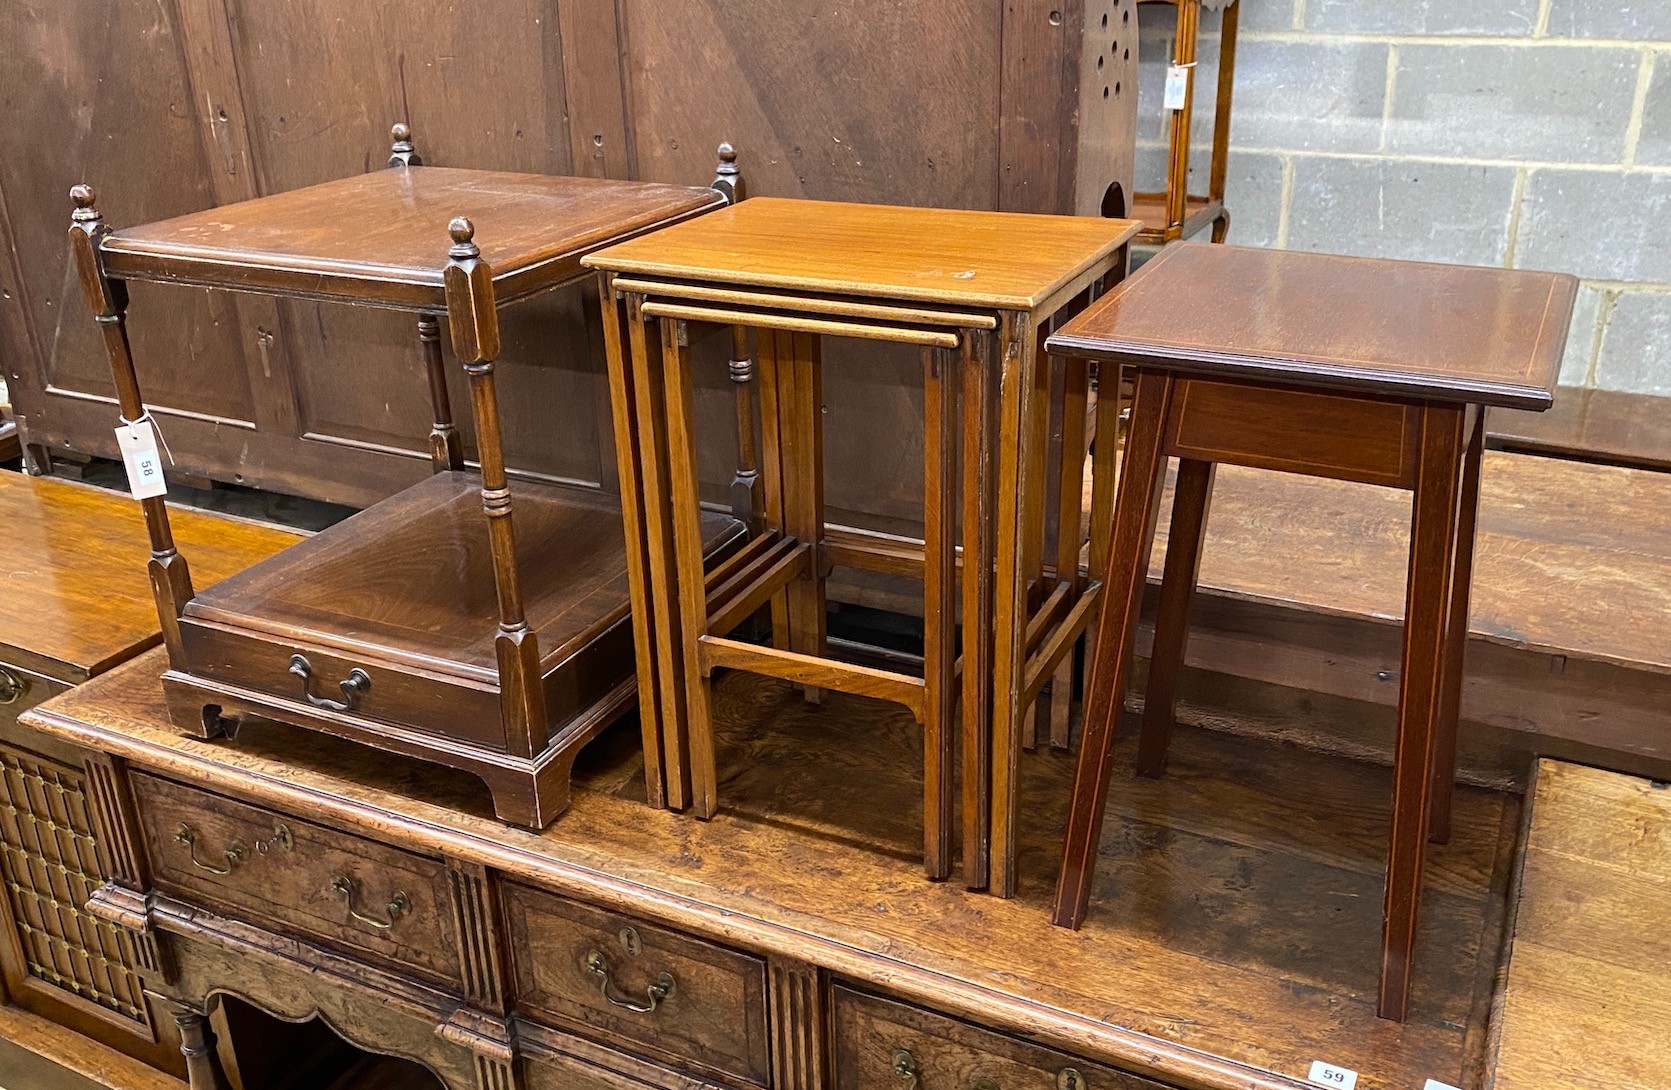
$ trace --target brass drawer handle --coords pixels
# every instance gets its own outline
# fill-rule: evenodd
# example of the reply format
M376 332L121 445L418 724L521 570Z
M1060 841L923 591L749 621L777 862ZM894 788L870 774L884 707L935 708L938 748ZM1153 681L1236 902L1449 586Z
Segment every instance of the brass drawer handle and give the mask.
M901 1048L892 1055L892 1069L896 1076L907 1082L907 1090L918 1090L921 1084L921 1068L911 1051ZM1073 1067L1065 1067L1056 1075L1056 1090L1088 1090L1088 1084L1081 1073ZM970 1084L971 1090L999 1090L999 1083L988 1077L979 1077Z
M234 840L221 854L226 863L224 867L204 862L197 857L196 848L198 833L187 824L181 823L175 832L173 839L187 846L190 862L197 868L208 873L225 876L229 874L249 858L249 850L242 840Z
M352 919L380 930L390 930L399 918L408 914L412 906L408 896L403 890L395 890L385 908L387 919L382 919L362 913L355 908L356 893L354 883L346 875L334 875L328 888L342 897Z
M0 705L7 705L17 702L27 692L28 682L0 666Z
M655 1011L663 1001L673 993L675 986L674 978L667 972L662 972L647 990L648 1002L641 1003L618 997L612 993L609 964L601 952L592 949L587 956L585 966L587 972L599 978L599 990L609 1004L637 1013L649 1013Z
M371 679L365 670L357 667L350 670L347 678L338 683L345 699L339 701L314 695L312 688L313 669L308 659L300 653L295 653L289 659L289 672L299 677L303 684L303 695L311 705L339 712L351 711L360 695L369 691L371 684Z

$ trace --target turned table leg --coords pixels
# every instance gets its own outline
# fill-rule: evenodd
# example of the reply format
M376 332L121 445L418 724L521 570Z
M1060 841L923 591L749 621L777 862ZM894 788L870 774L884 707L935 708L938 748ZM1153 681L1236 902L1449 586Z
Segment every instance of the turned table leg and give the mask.
M206 1014L192 1007L176 1003L169 1006L180 1035L182 1053L185 1058L189 1090L231 1090L231 1085L224 1072L215 1046L216 1040Z

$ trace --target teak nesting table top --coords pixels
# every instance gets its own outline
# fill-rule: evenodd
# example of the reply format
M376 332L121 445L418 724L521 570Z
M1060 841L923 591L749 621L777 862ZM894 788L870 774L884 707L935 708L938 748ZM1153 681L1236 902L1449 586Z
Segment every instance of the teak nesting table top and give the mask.
M582 272L579 258L596 247L722 204L723 196L709 188L448 168L418 166L386 169L112 232L101 241L105 270L114 277L185 282L203 286L345 300L417 309L444 309L443 273L449 259L448 221L460 215L471 219L481 256L493 270L497 299L502 302L571 280Z
M584 259L586 266L617 272L841 295L931 302L983 308L1031 311L1059 297L1080 279L1098 274L1114 252L1137 235L1141 225L1131 220L857 204L756 197L706 216L603 249Z
M0 593L0 657L74 684L161 642L157 612L146 570L147 547L141 508L129 498L87 485L0 471L0 522L6 533L4 593ZM206 513L173 509L171 519L176 542L190 553L199 584L211 585L303 539L292 532Z
M1170 246L1049 339L1051 350L1128 363L1158 365L1179 371L1332 387L1359 394L1475 403L1541 410L1551 403L1578 281L1570 275L1337 256L1185 242Z

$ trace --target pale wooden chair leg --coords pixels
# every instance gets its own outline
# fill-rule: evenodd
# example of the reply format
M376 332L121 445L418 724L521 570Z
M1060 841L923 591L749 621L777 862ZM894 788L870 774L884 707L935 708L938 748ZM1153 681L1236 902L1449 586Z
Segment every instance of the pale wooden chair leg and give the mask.
M923 350L925 403L924 592L924 778L923 789L925 870L930 879L945 879L950 873L953 808L952 762L956 701L955 661L956 657L955 501L956 481L955 387L958 357L945 350Z
M666 806L682 811L692 805L692 756L687 728L685 658L678 594L669 559L674 553L672 489L664 375L664 357L660 325L642 316L640 295L627 295L626 300L630 351L626 357L632 369L632 392L636 400L635 422L639 435L645 544L657 683L660 694Z
M1142 372L1138 376L1120 481L1120 492L1104 567L1107 572L1098 616L1091 672L1087 680L1084 731L1077 760L1052 921L1059 926L1079 928L1088 905L1109 786L1116 728L1132 666L1136 632L1165 472L1165 428L1174 382L1163 372Z
M1036 397L1037 333L1021 315L1005 314L1000 332L999 440L996 473L993 628L995 635L993 661L991 821L989 891L1004 898L1014 895L1020 740L1027 623L1027 560L1028 514L1037 482L1029 479L1036 430L1030 426Z
M1475 526L1477 518L1484 445L1484 411L1478 411L1475 419L1464 459L1451 602L1448 613L1443 685L1435 748L1435 769L1430 817L1429 842L1442 844L1449 842L1456 773L1460 703L1469 626L1469 610Z
M963 867L965 885L971 889L986 889L989 880L991 827L992 685L994 581L992 567L995 447L995 337L978 332L962 357L961 424L963 444L962 454L961 521L963 542L962 603L962 677L961 724L963 743L962 776Z
M657 808L667 807L664 709L659 672L662 665L655 649L656 618L650 593L648 535L644 511L644 491L640 459L645 444L638 427L632 365L625 355L628 317L625 302L612 290L612 274L601 274L600 280L606 365L609 373L610 408L623 520L638 692L638 701L647 803Z
M1435 759L1435 743L1443 698L1444 656L1457 535L1464 437L1463 407L1424 407L1413 509L1397 735L1394 762L1392 823L1385 896L1381 971L1378 1010L1382 1017L1403 1022L1407 1014Z
M1180 459L1142 720L1136 770L1143 775L1156 778L1163 773L1174 724L1177 686L1187 648L1189 612L1197 580L1216 467L1214 463L1185 458Z
M691 812L705 820L717 811L717 766L712 721L711 680L704 668L701 641L708 627L699 481L696 463L694 392L685 324L672 318L660 320L664 379L669 479L671 485L674 565L676 573L691 785Z

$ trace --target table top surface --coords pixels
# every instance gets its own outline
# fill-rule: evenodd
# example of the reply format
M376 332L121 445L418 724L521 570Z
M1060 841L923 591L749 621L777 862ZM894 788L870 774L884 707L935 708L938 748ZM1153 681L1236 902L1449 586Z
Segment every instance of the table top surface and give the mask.
M369 302L400 300L415 294L439 298L452 241L447 226L455 216L470 218L481 257L491 268L502 297L510 281L519 295L571 279L580 273L579 257L598 247L724 203L721 194L709 188L450 168L417 166L382 170L111 232L100 244L107 270L114 275L309 295L351 295Z
M1066 216L857 204L758 197L701 218L603 249L584 259L588 266L624 273L890 300L922 301L981 308L1033 311L1110 268L1116 252L1141 229L1136 221Z
M99 672L160 642L159 622L147 571L149 548L140 505L125 496L77 483L0 471L0 524L5 531L4 593L0 593L0 659L73 683ZM170 520L177 546L189 562L197 587L206 587L301 540L300 534L205 512L171 509Z
M1510 410L1492 413L1488 419L1488 444L1511 450L1626 467L1671 471L1671 396L1575 387L1558 387L1554 406L1546 413L1536 415Z
M1199 374L1336 389L1373 396L1464 402L1539 410L1550 406L1578 284L1566 274L1351 257L1185 242L1171 245L1049 339L1051 350Z
M1665 1046L1671 1018L1671 945L1663 925L1671 881L1671 791L1649 780L1544 758L1538 763L1524 848L1520 893L1500 1010L1493 1086L1499 1090L1535 1090L1558 1086L1576 1090L1644 1090L1671 1085L1671 1050Z

